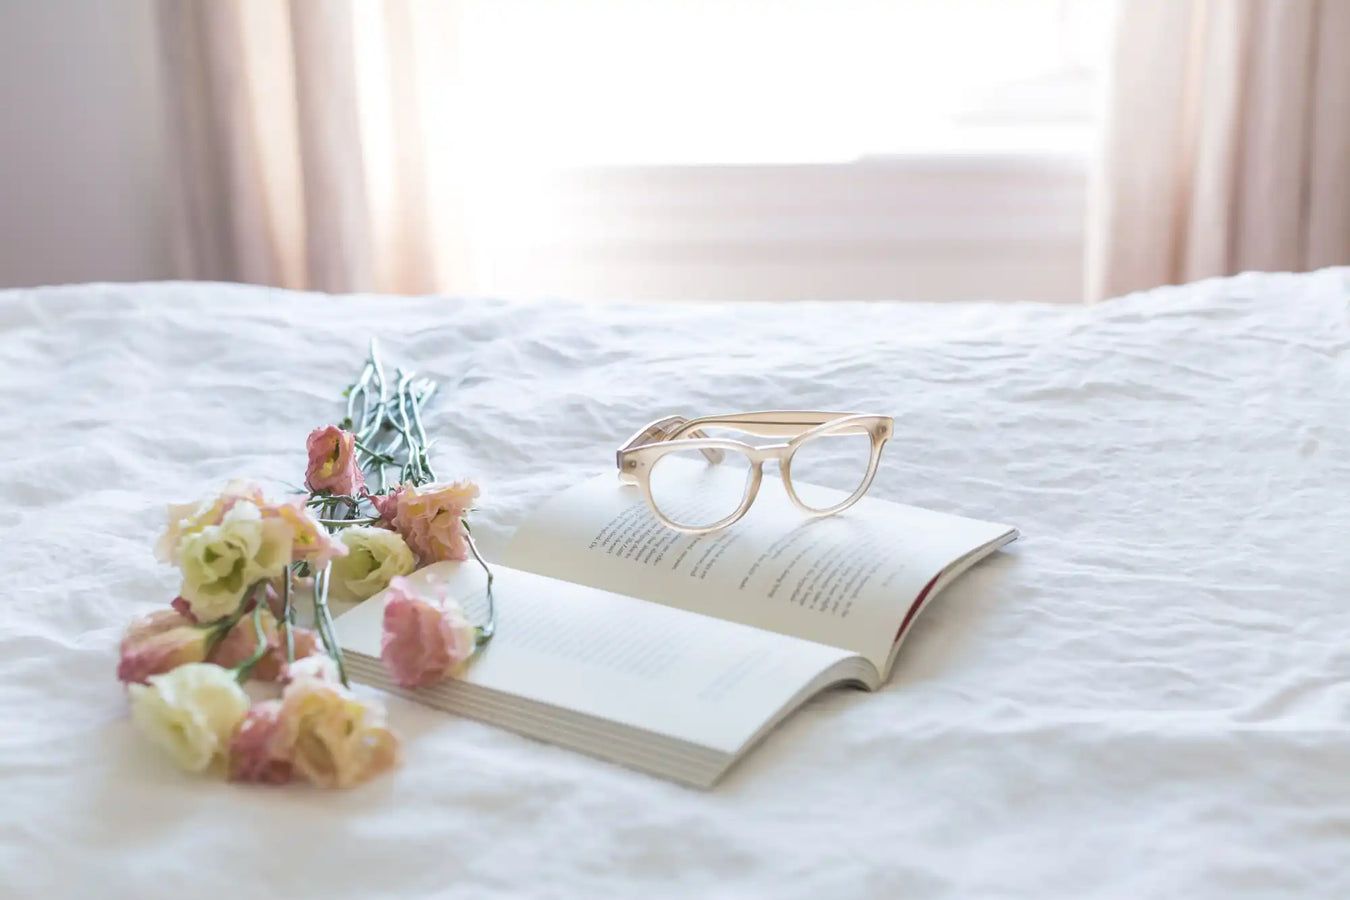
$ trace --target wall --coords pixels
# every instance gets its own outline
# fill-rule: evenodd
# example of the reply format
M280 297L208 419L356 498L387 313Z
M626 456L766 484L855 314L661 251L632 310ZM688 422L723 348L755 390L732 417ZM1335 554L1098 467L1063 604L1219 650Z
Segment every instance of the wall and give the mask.
M157 53L150 0L0 0L0 287L81 281L157 279L171 276L164 149L158 102Z

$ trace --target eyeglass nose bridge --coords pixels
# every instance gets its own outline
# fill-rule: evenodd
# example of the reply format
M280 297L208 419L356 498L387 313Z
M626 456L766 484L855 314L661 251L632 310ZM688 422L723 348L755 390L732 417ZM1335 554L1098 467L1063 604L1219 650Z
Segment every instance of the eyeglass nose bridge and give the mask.
M747 445L744 451L754 465L759 466L766 462L777 461L780 465L790 454L792 447L790 442L753 446Z
M788 469L793 444L789 442L745 448L744 453L750 463L746 488L742 503L738 509L726 520L728 524L737 521L747 513L757 497L758 492L763 483L764 465L771 462L777 464L779 476L790 499L794 496Z

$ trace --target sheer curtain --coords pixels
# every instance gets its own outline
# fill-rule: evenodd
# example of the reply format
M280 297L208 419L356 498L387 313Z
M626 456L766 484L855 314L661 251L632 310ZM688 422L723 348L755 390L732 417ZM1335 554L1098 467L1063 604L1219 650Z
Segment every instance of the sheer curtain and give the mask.
M412 293L461 290L469 277L455 141L450 125L455 119L454 24L451 4L429 0L157 0L175 196L177 269L183 278L241 281L334 292L371 291Z
M1160 285L1249 270L1303 270L1350 261L1350 2L1323 0L1122 0L1114 76L1101 174L1088 231L1087 296L1093 300Z

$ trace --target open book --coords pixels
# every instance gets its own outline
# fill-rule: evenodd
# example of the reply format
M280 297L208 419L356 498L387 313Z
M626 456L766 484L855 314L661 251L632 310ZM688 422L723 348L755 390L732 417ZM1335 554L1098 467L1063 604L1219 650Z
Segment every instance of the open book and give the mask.
M496 636L461 676L410 692L393 686L379 659L383 598L380 594L338 618L335 627L354 679L433 706L696 786L710 786L779 722L814 694L840 683L874 689L887 679L902 641L919 613L945 585L976 561L1018 536L1013 528L866 498L841 515L806 518L768 483L742 521L711 535L688 536L658 524L638 488L625 486L609 473L584 482L548 501L518 529L495 572ZM439 563L411 577L444 579L472 617L482 607L485 583L482 569L471 563Z

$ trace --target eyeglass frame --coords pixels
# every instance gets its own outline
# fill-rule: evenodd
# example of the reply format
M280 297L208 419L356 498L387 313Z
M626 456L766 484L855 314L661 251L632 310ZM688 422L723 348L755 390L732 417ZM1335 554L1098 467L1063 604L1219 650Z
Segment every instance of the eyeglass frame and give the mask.
M637 432L615 452L620 482L640 487L651 510L662 524L678 532L694 535L707 534L729 526L741 519L753 504L762 482L764 461L777 460L784 487L793 505L813 519L836 514L853 506L867 491L873 482L885 443L894 433L894 418L886 415L842 412L769 410L692 418L669 416L652 422ZM750 461L751 469L741 503L736 510L719 521L705 526L690 526L673 521L664 514L652 495L650 476L657 461L669 452L699 450L713 465L722 462L726 452L740 452ZM869 434L871 447L867 472L854 492L839 503L823 510L810 507L801 500L791 482L791 460L797 449L814 438L840 432ZM761 437L792 437L787 442L757 446L728 438L709 438L702 429L711 426L723 427Z

